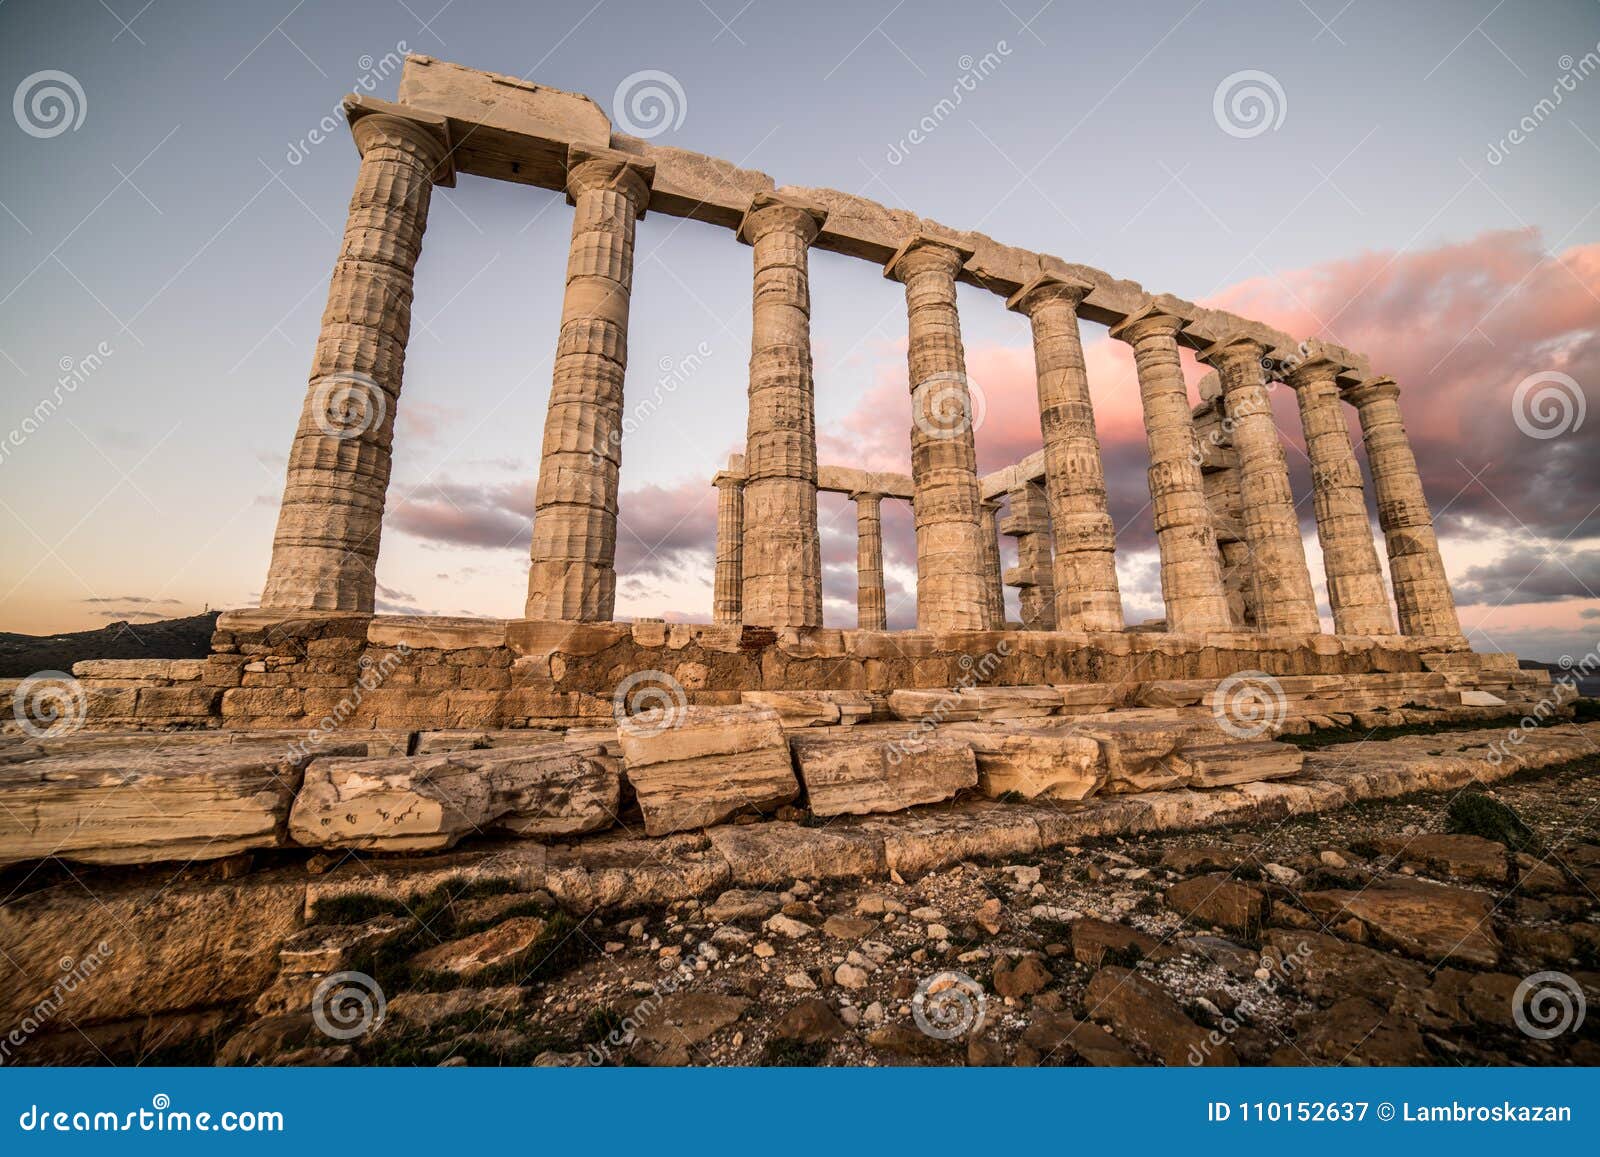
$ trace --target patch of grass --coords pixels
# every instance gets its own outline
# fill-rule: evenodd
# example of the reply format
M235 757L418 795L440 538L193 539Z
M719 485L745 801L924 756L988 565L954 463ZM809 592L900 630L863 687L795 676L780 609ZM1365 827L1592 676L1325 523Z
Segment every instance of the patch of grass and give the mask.
M625 1014L608 1005L603 1005L592 1009L579 1032L579 1040L584 1043L595 1043L605 1040L614 1032L621 1036L626 1018Z
M1542 845L1540 838L1528 827L1511 807L1479 791L1465 791L1452 800L1447 810L1446 831L1451 834L1466 834L1496 841L1515 851L1537 851Z
M761 1064L771 1067L819 1067L832 1046L825 1042L808 1043L788 1038L777 1037L769 1040L763 1050Z

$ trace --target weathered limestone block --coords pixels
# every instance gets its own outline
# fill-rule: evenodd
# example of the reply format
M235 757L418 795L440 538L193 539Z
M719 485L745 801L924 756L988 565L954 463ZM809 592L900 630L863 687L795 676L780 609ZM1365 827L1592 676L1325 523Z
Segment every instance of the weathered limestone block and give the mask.
M1290 777L1299 774L1305 759L1304 752L1290 744L1264 740L1229 743L1199 744L1185 747L1166 760L1188 786L1204 788L1224 786Z
M202 659L122 659L118 660L85 660L73 664L71 673L80 680L94 680L121 683L161 683L166 684L199 680L206 661Z
M550 851L544 884L566 910L582 912L603 908L625 908L668 903L726 889L731 879L730 868L704 832L672 834L663 839L638 839L615 833Z
M978 708L980 719L993 720L1030 718L1052 715L1062 704L1062 694L1053 688L1045 686L1024 686L1012 687L973 686L960 688L958 693L961 700Z
M97 880L92 891L77 887L51 887L0 904L0 1023L14 1027L46 1000L62 1001L60 1016L77 1026L252 1000L271 980L278 967L278 947L300 928L306 885L302 871L257 873L238 883L193 882L164 875L157 881L125 883ZM82 978L65 997L59 985L74 975Z
M909 721L938 723L976 720L982 717L984 704L979 700L963 696L955 690L896 690L888 696L888 708L896 718Z
M1183 785L1186 773L1173 761L1179 749L1189 742L1195 731L1195 725L1135 717L1125 722L1076 723L1073 731L1098 741L1105 756L1107 777L1103 790L1112 793L1153 791Z
M809 740L797 735L791 742L812 813L821 816L900 811L910 807L942 801L978 783L972 747L962 739L932 736L908 740L842 739Z
M873 700L865 692L821 690L817 691L745 691L740 693L740 702L750 706L770 708L777 711L784 728L852 725L870 718L875 710Z
M653 836L711 826L743 811L766 812L793 800L799 790L778 711L762 707L689 707L663 730L624 723L619 736L627 778L637 794L647 833Z
M530 747L378 760L323 759L312 762L290 816L290 836L302 845L380 849L394 851L426 851L450 847L464 835L496 828L527 836L559 836L593 831L612 825L620 802L620 775L614 763L602 755L581 753L560 745L542 744Z
M50 756L0 765L0 865L49 856L90 863L133 864L173 860L215 859L284 843L284 824L309 756L275 743L264 750L151 750L138 746ZM342 750L364 753L365 745Z
M976 757L979 789L991 799L1014 795L1027 799L1082 800L1096 793L1104 783L1108 772L1099 742L1087 736L1068 734L1042 729L1007 727L1001 728L958 725L950 731L972 746Z
M882 874L887 869L882 837L838 825L821 828L781 822L750 825L723 825L708 830L711 843L730 867L733 883L745 887L769 889L784 886L796 879L852 877L862 879Z

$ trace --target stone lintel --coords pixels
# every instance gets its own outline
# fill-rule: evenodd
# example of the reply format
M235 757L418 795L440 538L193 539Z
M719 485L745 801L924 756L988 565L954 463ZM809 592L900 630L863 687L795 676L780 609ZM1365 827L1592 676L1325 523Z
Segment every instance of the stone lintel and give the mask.
M1044 453L1042 449L1031 454L1019 462L980 478L980 493L983 500L988 501L996 500L1012 491L1020 489L1029 483L1042 481L1045 476L1045 464Z
M874 472L836 466L820 466L818 473L817 489L833 493L870 493L889 498L911 500L915 491L909 475L890 472Z
M614 131L607 116L591 98L516 77L495 74L422 55L408 56L400 80L399 101L413 114L444 118L451 131L452 156L456 171L564 191L569 145L608 147L658 165L649 205L653 211L738 229L755 192L778 188L772 177L706 155L637 139ZM1053 256L1005 245L980 234L968 234L970 242L953 241L935 222L838 190L784 186L829 211L829 218L813 246L878 264L894 262L909 233L969 251L957 278L1007 298L1039 271L1072 273L1094 285L1077 310L1083 320L1110 326L1125 323L1148 297L1140 284ZM1294 345L1286 335L1233 314L1189 306L1196 323L1177 336L1180 344L1196 349L1210 344L1225 331L1241 327L1257 333L1266 348ZM1355 377L1341 377L1341 385L1354 385ZM1182 301L1162 294L1156 301ZM1363 360L1361 377L1371 376Z
M443 150L442 160L431 175L435 186L455 187L457 173L453 143L454 139L448 119L437 114L413 108L400 104L358 94L348 94L343 100L342 105L347 122L353 130L359 120L375 115L387 115L409 123L438 142Z
M735 232L736 239L745 244L753 244L748 231L752 215L764 209L777 206L788 207L808 215L814 220L819 231L828 218L827 210L790 195L769 191L755 193Z

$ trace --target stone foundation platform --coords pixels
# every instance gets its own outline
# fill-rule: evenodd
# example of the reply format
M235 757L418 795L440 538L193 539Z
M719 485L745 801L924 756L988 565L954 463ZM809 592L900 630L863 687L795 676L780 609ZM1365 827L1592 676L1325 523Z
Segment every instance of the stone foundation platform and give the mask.
M343 614L296 615L248 609L220 617L211 656L202 662L81 663L90 726L123 728L222 727L261 729L327 726L398 729L564 727L612 723L619 707L654 688L681 705L728 706L765 693L853 692L866 696L866 717L890 718L885 697L896 691L971 688L1052 687L1065 689L1059 714L1197 703L1193 689L1164 686L1175 682L1211 684L1245 671L1283 677L1356 677L1358 681L1325 689L1367 693L1356 709L1387 705L1398 710L1421 695L1437 707L1461 705L1460 692L1538 691L1544 676L1517 670L1515 656L1471 653L1460 638L1378 637L1237 633L1191 636L1152 632L892 632L770 629L728 625L421 618Z

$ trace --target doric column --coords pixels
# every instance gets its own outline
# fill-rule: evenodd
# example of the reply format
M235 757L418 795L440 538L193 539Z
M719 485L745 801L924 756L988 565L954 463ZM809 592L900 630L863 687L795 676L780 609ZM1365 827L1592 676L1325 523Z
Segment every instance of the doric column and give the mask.
M1180 365L1176 337L1183 323L1179 317L1147 307L1110 329L1111 336L1132 345L1137 368L1150 461L1148 477L1161 567L1161 584L1169 633L1196 634L1231 631L1232 623L1223 587L1217 547L1196 455L1190 405Z
M1007 300L1008 307L1029 316L1032 330L1045 462L1045 479L1049 518L1054 534L1054 619L1062 630L1120 631L1124 625L1115 561L1115 529L1108 510L1103 466L1078 326L1077 305L1093 286L1073 278L1045 273Z
M654 175L654 163L614 150L573 146L568 151L567 194L575 209L563 309L544 433L533 530L526 615L530 619L600 621L612 619L615 601L615 548L623 402L635 221L644 213Z
M305 401L293 441L262 605L273 608L370 612L374 610L376 559L391 463L392 436L410 327L414 274L434 183L453 185L445 123L363 110L352 104L346 107L361 160L340 252L335 263Z
M1313 500L1335 633L1343 635L1388 635L1396 633L1370 525L1361 471L1352 446L1337 383L1339 365L1324 357L1313 356L1297 364L1283 379L1296 391L1312 477Z
M808 248L826 215L821 211L764 193L755 197L738 231L739 238L752 246L754 265L752 348L749 366L743 621L754 625L774 627L817 627L822 625L821 551L817 524L817 470L813 377L809 327Z
M881 495L859 492L850 496L856 505L858 538L857 568L858 576L858 630L886 630L886 597L884 583L882 536L881 527Z
M1402 421L1398 400L1399 388L1391 378L1377 376L1347 391L1346 396L1357 407L1375 490L1380 524L1385 536L1400 630L1407 635L1460 638L1461 629L1416 462Z
M1258 627L1263 633L1316 634L1321 629L1291 490L1284 451L1270 405L1262 364L1266 351L1260 343L1237 335L1218 340L1199 356L1217 370L1239 460L1239 476L1245 536L1253 558L1258 596Z
M1233 447L1230 424L1226 422L1217 375L1212 371L1198 385L1202 403L1192 411L1204 488L1221 562L1222 581L1235 631L1247 632L1256 630L1256 598L1254 571L1244 534L1237 454Z
M737 623L741 622L743 578L742 564L744 524L743 475L723 470L714 476L713 483L718 490L717 533L714 583L714 623Z
M989 615L995 629L1003 629L1005 622L1004 590L999 538L998 500L984 499L981 505L981 520L984 586Z
M1009 509L1001 525L1001 531L1017 540L1018 566L1006 574L1006 583L1019 589L1019 616L1024 628L1031 630L1056 630L1056 595L1053 578L1050 515L1044 487L1036 482L1029 482L1009 492Z
M918 563L918 627L930 631L982 630L993 625L984 588L980 485L977 477L972 404L965 368L956 301L955 276L972 252L952 242L921 235L909 239L885 266L885 275L904 284L908 314L908 362L912 396L911 450Z

